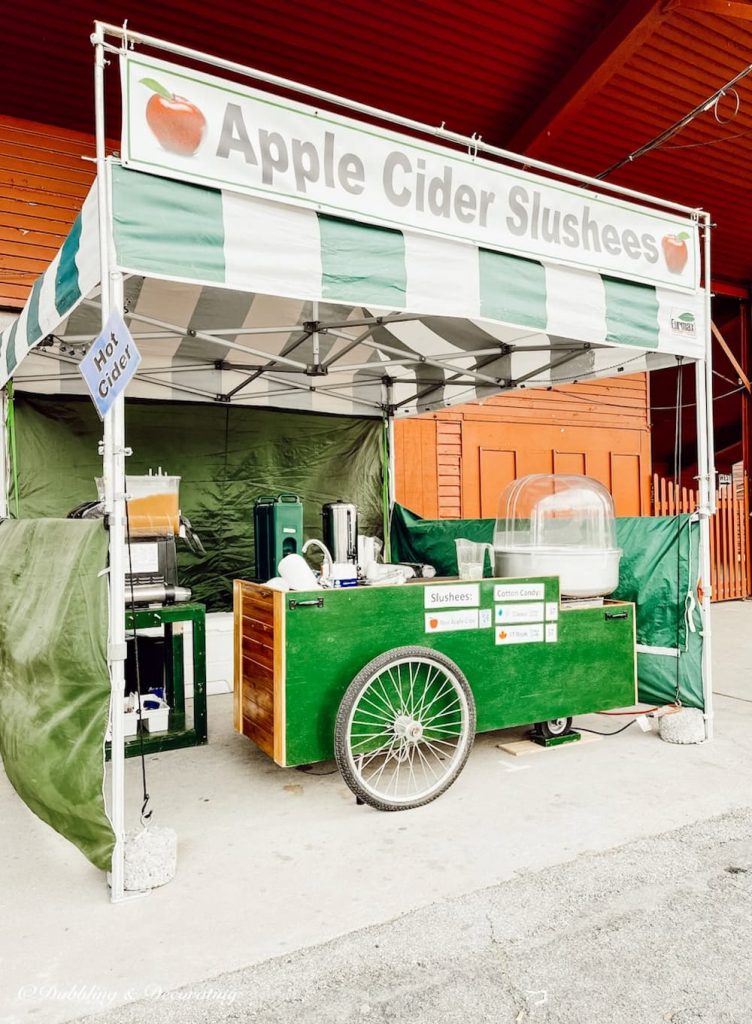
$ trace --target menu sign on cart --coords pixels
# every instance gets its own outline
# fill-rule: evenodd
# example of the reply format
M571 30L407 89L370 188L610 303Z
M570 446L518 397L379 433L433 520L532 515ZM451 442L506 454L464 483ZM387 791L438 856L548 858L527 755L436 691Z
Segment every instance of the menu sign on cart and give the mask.
M315 211L468 241L515 255L569 265L686 292L697 291L700 271L698 225L691 219L483 159L477 153L443 147L203 73L130 52L120 57L123 98L122 158L125 167L310 208Z

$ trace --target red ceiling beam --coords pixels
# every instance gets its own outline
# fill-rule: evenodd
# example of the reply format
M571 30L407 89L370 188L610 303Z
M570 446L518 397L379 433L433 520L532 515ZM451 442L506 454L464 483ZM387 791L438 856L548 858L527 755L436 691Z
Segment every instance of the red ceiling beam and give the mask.
M750 291L748 287L717 279L711 279L711 290L715 295L746 300L750 299Z
M664 6L665 12L682 11L689 11L713 14L750 21L752 17L752 5L747 2L734 2L734 0L667 0Z
M545 148L607 83L612 76L655 31L665 16L663 6L655 0L629 0L573 65L568 72L504 145L512 151L541 157Z

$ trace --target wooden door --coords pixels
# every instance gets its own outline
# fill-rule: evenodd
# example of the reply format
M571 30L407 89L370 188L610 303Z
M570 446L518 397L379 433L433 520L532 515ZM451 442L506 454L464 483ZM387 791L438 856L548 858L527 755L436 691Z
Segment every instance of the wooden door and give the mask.
M617 516L648 514L650 504L650 483L649 434L636 430L597 430L581 427L563 427L538 423L514 424L465 419L462 425L462 517L496 517L500 493L511 480L527 474L549 472L588 475L602 482L613 495Z

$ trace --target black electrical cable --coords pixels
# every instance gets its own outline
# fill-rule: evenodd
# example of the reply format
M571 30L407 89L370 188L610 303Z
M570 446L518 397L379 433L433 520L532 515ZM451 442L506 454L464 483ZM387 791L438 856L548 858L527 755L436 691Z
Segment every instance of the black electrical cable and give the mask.
M147 810L150 798L147 788L146 770L142 722L142 699L139 658L138 653L138 637L134 615L132 633L134 651L136 686L138 700L139 740L142 782L142 796L141 819L142 823L148 821L153 813L151 809ZM133 575L131 539L128 505L127 499L125 503L126 529L130 584L130 598L131 612L135 614L135 595ZM125 479L123 485L123 492L126 493Z
M602 180L629 163L659 147L666 142L690 123L699 115L715 108L717 117L717 106L721 98L730 92L735 92L734 86L749 75L752 71L752 63L723 86L681 118L658 135L605 170L595 176Z
M636 719L634 719L614 732L603 732L596 730L590 729L576 725L573 726L574 730L578 732L586 732L601 736L614 736L624 731L635 724Z

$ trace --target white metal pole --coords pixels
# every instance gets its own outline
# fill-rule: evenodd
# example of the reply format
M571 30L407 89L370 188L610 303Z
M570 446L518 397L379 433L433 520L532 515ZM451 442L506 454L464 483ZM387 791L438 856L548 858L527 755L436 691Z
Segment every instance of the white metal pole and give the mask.
M702 673L704 714L706 740L713 739L712 648L711 589L710 517L715 511L715 471L713 415L712 369L711 292L710 259L711 246L710 233L711 229L710 218L706 213L703 221L705 308L705 363L697 362L695 366L696 394L696 417L699 495L700 539L700 573L703 583L703 596L701 604L703 627Z
M393 510L396 499L396 468L395 445L395 426L393 414L389 413L387 420L388 460L388 496L390 516Z
M393 408L394 394L394 386L390 379L386 385L385 401L387 418L386 423L387 463L386 467L387 479L388 520L385 526L385 559L391 561L393 557L391 546L391 524L395 501L396 487L396 470L394 424Z
M124 423L123 400L122 395L105 416L102 452L105 495L104 505L109 521L109 637L108 657L111 685L111 790L110 813L115 839L111 870L111 899L114 904L125 899L124 880L125 787L124 715L125 608L123 555L124 533L124 470ZM112 302L116 299L116 282L111 279L109 194L105 128L104 89L105 54L101 26L97 21L92 39L95 49L95 108L100 278L101 286L101 322L104 329L109 317Z
M8 517L9 464L8 453L7 420L7 394L4 387L0 391L0 518Z

